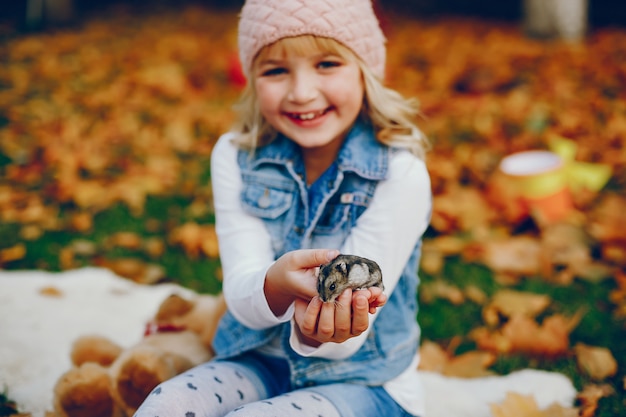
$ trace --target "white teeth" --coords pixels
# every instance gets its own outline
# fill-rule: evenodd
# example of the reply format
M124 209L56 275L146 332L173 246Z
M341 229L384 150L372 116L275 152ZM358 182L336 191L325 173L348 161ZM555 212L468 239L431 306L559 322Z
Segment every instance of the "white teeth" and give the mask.
M323 114L325 112L321 111L318 111L320 112L299 113L293 113L292 112L291 117L302 120L306 121L307 120L311 120Z

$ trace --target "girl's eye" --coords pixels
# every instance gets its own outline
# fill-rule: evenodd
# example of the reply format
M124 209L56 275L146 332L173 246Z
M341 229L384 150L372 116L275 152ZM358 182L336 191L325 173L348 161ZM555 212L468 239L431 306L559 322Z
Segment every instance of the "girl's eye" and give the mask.
M341 66L341 63L337 61L327 60L326 60L318 63L318 67L322 69L332 68L336 67Z
M260 76L267 76L265 77L280 75L285 73L288 71L283 67L273 67L275 68L270 68L262 71Z

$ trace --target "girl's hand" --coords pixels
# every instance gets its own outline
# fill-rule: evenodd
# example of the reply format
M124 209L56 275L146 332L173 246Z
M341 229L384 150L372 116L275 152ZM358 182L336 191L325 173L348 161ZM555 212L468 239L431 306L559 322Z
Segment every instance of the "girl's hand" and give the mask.
M385 304L387 297L383 294L381 289L375 288L354 291L347 289L332 303L324 303L317 295L308 302L300 298L295 301L295 312L294 319L300 331L303 341L310 346L317 346L322 343L329 342L341 343L366 331L369 326L369 313L374 313L377 308Z
M370 294L363 294L367 296L370 314L374 314L377 308L385 305L388 297L384 294L382 289L377 287L373 287L366 290L357 290L356 294L366 291Z
M291 304L298 298L308 300L317 295L317 270L320 265L328 263L339 255L339 251L324 249L304 249L289 252L280 257L267 271L264 286L264 290L267 301L274 314L278 316L284 313Z

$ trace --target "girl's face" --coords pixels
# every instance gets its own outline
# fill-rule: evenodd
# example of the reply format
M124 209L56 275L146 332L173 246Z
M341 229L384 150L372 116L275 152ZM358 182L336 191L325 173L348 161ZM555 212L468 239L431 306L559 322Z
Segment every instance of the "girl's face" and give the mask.
M268 123L302 147L304 151L320 151L313 154L324 155L334 159L347 133L359 114L363 102L364 88L360 68L356 62L342 57L338 54L325 52L314 48L309 52L298 51L298 53L271 48L260 56L253 73L256 92L260 111Z

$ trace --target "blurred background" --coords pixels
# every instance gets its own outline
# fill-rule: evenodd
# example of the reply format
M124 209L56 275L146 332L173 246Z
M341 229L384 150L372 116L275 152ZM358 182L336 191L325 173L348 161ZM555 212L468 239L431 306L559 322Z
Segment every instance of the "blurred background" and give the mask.
M438 343L450 357L474 350L489 352L489 360L476 370L503 373L526 367L556 370L570 376L581 393L579 401L585 416L614 417L626 410L626 161L626 0L378 0L376 4L388 40L387 83L405 95L418 97L422 113L419 124L434 144L426 160L432 180L433 218L424 240L420 274L420 321L424 339ZM214 141L230 127L233 106L245 82L237 59L235 30L241 1L110 0L5 0L0 7L0 271L18 269L60 271L89 266L102 267L145 285L173 281L203 293L218 293L222 287L210 183L210 154ZM533 149L550 150L563 159L562 210L557 218L530 205L531 199L498 182L500 161L509 154ZM602 364L584 362L581 345L602 348ZM540 296L541 309L526 303Z
M25 29L35 29L46 25L79 20L87 14L98 13L113 6L121 6L131 8L138 11L163 7L179 7L190 4L226 9L237 9L243 4L243 0L101 0L96 1L82 0L21 0L19 1L5 1L0 10L0 17L5 24ZM520 21L524 19L525 9L531 3L555 3L560 1L548 0L544 1L522 0L485 0L481 1L469 0L378 0L379 6L388 10L420 16L451 15L471 16L512 21ZM626 25L626 2L619 0L590 0L586 6L587 19L590 27L613 25ZM579 0L565 0L560 3L575 3Z

